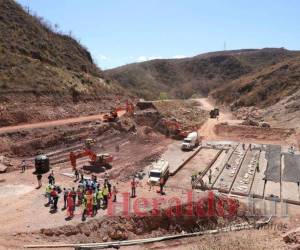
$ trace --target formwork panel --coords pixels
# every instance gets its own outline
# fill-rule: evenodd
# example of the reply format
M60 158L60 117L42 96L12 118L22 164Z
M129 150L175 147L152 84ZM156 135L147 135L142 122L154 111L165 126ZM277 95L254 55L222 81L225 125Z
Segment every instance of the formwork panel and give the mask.
M257 170L255 173L254 179L250 193L254 195L252 196L259 198L263 198L264 194L264 182L265 184L264 177L265 177L264 173L266 170L267 166L266 151L261 151L259 158L259 173Z
M240 143L231 156L228 162L228 163L230 167L225 167L213 187L215 189L217 189L222 192L228 193L238 172L247 150L248 145L245 146L245 151Z
M234 183L232 188L231 193L241 195L247 195L250 193L250 189L252 184L256 169L257 163L259 159L259 150L248 150L239 172Z

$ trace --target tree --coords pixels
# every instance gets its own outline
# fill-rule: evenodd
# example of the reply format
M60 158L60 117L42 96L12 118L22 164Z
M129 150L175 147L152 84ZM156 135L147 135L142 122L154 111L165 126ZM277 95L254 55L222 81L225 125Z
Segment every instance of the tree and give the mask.
M160 100L164 100L168 99L167 93L165 92L160 92L159 97Z

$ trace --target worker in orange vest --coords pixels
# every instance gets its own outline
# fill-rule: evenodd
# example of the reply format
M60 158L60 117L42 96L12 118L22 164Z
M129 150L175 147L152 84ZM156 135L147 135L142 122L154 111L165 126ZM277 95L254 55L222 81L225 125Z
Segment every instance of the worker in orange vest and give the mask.
M75 205L73 197L71 193L69 193L67 197L67 215L68 215L67 219L72 219L74 215L74 207Z
M87 200L86 204L87 214L91 216L93 213L93 198L92 191L90 190L87 191L86 200Z

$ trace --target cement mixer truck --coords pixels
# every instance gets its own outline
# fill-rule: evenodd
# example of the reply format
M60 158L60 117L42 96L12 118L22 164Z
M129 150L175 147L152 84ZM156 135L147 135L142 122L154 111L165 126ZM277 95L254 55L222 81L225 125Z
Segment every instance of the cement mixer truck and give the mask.
M185 139L183 141L181 145L181 149L184 151L185 150L190 150L194 149L194 148L199 146L199 141L198 132L194 131L194 132L189 133Z

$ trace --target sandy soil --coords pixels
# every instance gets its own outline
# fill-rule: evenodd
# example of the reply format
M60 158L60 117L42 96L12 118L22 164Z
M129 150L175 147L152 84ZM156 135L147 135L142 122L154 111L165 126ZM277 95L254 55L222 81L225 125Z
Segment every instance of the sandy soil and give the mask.
M70 222L65 222L66 212L60 210L55 214L49 214L49 207L43 207L47 200L43 195L47 178L43 177L43 188L36 191L36 181L31 169L22 174L16 171L12 173L2 174L0 178L0 214L1 224L0 249L20 249L24 244L43 243L51 240L41 237L38 232L43 228L54 228L66 225L76 225L81 222L80 217L81 209L77 209L75 218ZM115 159L113 167L109 172L113 183L118 185L118 190L130 192L130 179L134 173L138 172L146 174L148 164L164 152L172 140L152 132L143 138L138 135L131 137L122 137L121 139L105 145L108 152L113 152ZM184 249L202 249L204 245L214 244L212 249L231 249L228 247L234 245L235 249L240 249L235 246L243 246L247 250L244 246L257 239L256 249L267 249L265 240L266 236L273 240L270 248L282 249L283 245L279 231L250 231L250 240L243 236L248 232L230 233L225 235L204 237L172 241L164 243L157 243L143 246L133 247L126 249ZM192 172L203 168L209 163L216 153L213 149L205 153L200 151L197 161L191 161L187 168L179 171L174 177L170 177L166 185L166 194L164 198L176 197L183 198L185 194L179 190L188 189L190 184L190 177ZM209 140L220 140L225 139L216 133L215 126L220 123L227 122L231 124L236 124L241 121L235 120L229 112L222 110L219 119L208 119L199 131L201 136ZM55 166L54 171L57 183L63 187L77 187L72 178L66 177L63 173L71 173L70 164L66 162ZM157 192L157 187L149 191L149 187L146 182L148 178L144 178L138 183L137 196L151 199L160 196ZM55 126L77 122L76 118L50 122L25 125L20 128L25 129L40 127ZM209 110L214 107L212 102L205 98L197 99L204 110ZM80 117L81 121L98 120L101 116ZM9 128L3 128L3 132L18 131L20 126ZM299 208L295 207L290 213L296 217L299 213ZM102 211L97 215L98 219L105 215L107 211ZM114 152L116 144L121 145L119 152ZM225 248L220 248L221 242L226 239ZM103 178L103 173L98 173L98 179ZM62 198L60 198L59 210L62 206ZM227 139L233 139L229 133ZM236 236L240 239L235 242ZM68 239L57 239L61 241Z
M37 128L45 128L70 124L75 123L92 121L99 120L103 120L103 118L104 114L98 114L100 115L83 116L75 118L64 119L51 121L35 123L12 126L2 127L0 129L0 134L5 133L20 131L29 130ZM125 112L123 111L119 111L117 115L122 116Z
M208 119L204 124L199 130L200 135L205 139L210 140L230 140L244 142L254 142L268 144L293 145L291 144L298 145L297 141L295 131L287 129L281 128L273 128L265 130L264 129L251 126L246 126L238 125L243 121L235 119L231 113L227 110L221 107L220 111L220 115L218 119ZM198 101L202 108L208 111L215 107L213 101L207 98L201 98L197 99L194 99Z

